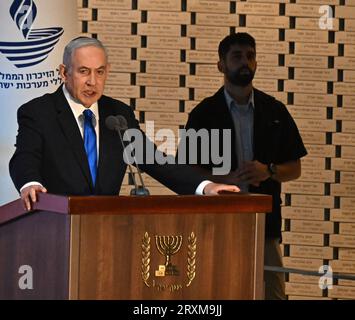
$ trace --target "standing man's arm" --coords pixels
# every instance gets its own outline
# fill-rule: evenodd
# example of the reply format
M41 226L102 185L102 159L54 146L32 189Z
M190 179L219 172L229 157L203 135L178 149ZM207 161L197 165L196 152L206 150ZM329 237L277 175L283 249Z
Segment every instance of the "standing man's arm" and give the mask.
M307 153L295 121L287 110L286 106L279 102L278 103L278 114L277 118L280 122L280 128L279 139L277 142L277 147L278 155L275 159L276 163L262 163L256 160L247 162L241 165L239 169L235 173L236 178L251 184L257 187L263 181L270 178L279 182L285 182L297 179L301 174L301 162L300 158L306 155Z
M216 195L223 191L235 192L239 192L240 190L235 184L226 184L221 181L216 180L208 171L199 169L194 166L192 166L185 164L176 164L172 156L168 156L172 161L165 164L159 164L156 162L148 164L144 162L137 164L141 169L170 189L179 194L213 195ZM146 150L152 150L156 160L157 155L161 159L167 157L164 153L158 150L156 146L145 134L140 128L139 124L135 117L133 112L127 115L128 119L129 127L140 130L143 136L142 142L146 144Z
M301 163L300 158L296 160L287 162L280 164L272 164L267 165L260 162L256 160L244 163L233 175L238 181L242 181L252 185L257 186L263 181L271 178L279 182L285 182L289 181L294 180L300 177L301 173Z
M24 204L25 209L31 210L31 201L36 203L36 192L46 192L47 190L43 187L43 183L40 172L42 157L42 139L38 122L30 103L19 108L17 116L19 125L17 138L16 139L16 150L9 163L9 168L11 177L18 191L19 191Z

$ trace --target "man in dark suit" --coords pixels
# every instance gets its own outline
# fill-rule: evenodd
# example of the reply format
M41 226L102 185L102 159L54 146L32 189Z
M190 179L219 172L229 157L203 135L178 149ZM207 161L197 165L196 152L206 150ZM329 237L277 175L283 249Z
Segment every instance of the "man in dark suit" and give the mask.
M219 55L218 68L220 72L224 74L224 86L214 95L205 99L191 111L185 129L206 129L210 132L214 129L232 130L232 139L231 168L233 173L228 176L221 176L219 182L230 182L232 178L244 192L250 192L268 194L273 196L273 211L266 215L265 265L282 266L281 253L279 244L281 237L281 182L293 180L299 177L301 173L301 164L300 159L307 153L295 123L283 103L253 87L252 81L257 67L256 56L256 47L254 38L246 33L237 33L226 37L220 43L218 51ZM282 273L265 272L265 299L285 299L284 278ZM211 170L212 166L212 159L207 163L197 163L201 167ZM220 140L219 146L224 145ZM196 150L201 150L199 145ZM211 145L210 150L215 146Z
M36 192L47 192L71 195L118 195L126 169L126 164L123 159L123 149L116 133L105 127L105 119L110 115L121 115L128 121L128 128L140 128L131 108L119 101L103 95L104 88L109 68L106 50L99 40L81 37L71 41L65 48L62 65L60 65L60 73L64 83L56 92L37 98L20 107L18 111L18 119L19 127L15 152L10 162L10 173L16 187L20 192L26 208L30 211L31 201L36 202ZM221 190L238 191L237 187L212 183L186 165L163 165L142 163L141 168L165 185L180 194L216 194Z

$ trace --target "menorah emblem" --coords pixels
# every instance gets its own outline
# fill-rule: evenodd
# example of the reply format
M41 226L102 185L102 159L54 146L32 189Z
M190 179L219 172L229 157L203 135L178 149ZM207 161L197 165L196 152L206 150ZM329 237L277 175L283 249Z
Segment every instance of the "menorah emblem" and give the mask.
M182 243L182 236L160 236L156 235L155 240L156 246L158 250L165 258L165 266L159 266L159 269L156 274L162 276L167 275L171 275L178 276L179 272L176 266L171 263L171 257L179 251L181 247Z

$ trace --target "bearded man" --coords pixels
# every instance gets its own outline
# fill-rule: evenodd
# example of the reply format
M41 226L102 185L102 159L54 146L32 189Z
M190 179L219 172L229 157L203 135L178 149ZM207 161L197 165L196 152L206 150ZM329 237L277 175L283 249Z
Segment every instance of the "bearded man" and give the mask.
M307 153L296 125L284 104L273 97L253 87L252 81L257 68L255 39L247 33L236 33L227 36L220 42L218 50L219 55L218 70L224 74L224 86L217 91L214 95L203 100L190 113L185 129L207 129L211 135L211 131L230 129L232 133L231 150L231 174L225 177L225 181L230 181L230 176L243 192L259 193L273 195L273 207L272 212L266 215L265 239L265 255L264 264L270 266L282 266L282 259L280 247L281 237L281 182L297 179L301 173L301 163L300 158L306 155ZM285 299L285 285L284 274L266 271L264 275L265 281L265 299ZM205 169L211 170L213 163L200 162L196 164ZM214 146L210 145L208 150L213 150ZM196 158L202 160L201 154ZM201 150L199 145L196 150ZM179 148L179 152L185 151Z

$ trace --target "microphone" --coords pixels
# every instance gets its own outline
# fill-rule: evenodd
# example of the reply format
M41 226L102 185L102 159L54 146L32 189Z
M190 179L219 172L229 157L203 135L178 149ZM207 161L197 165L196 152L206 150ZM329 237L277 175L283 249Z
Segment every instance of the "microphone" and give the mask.
M106 118L105 123L108 129L113 130L124 130L128 129L128 127L127 120L121 115L114 116L112 115Z
M108 129L117 131L118 135L119 135L120 141L124 151L125 156L128 160L128 158L122 136L121 131L124 131L128 129L128 124L126 118L121 115L114 116L113 115L106 117L105 124ZM130 195L143 196L150 195L149 190L145 186L138 164L135 157L133 153L132 153L135 164L138 174L141 185L142 186L138 186L135 176L133 172L131 164L127 164L132 177L135 187L130 191Z

